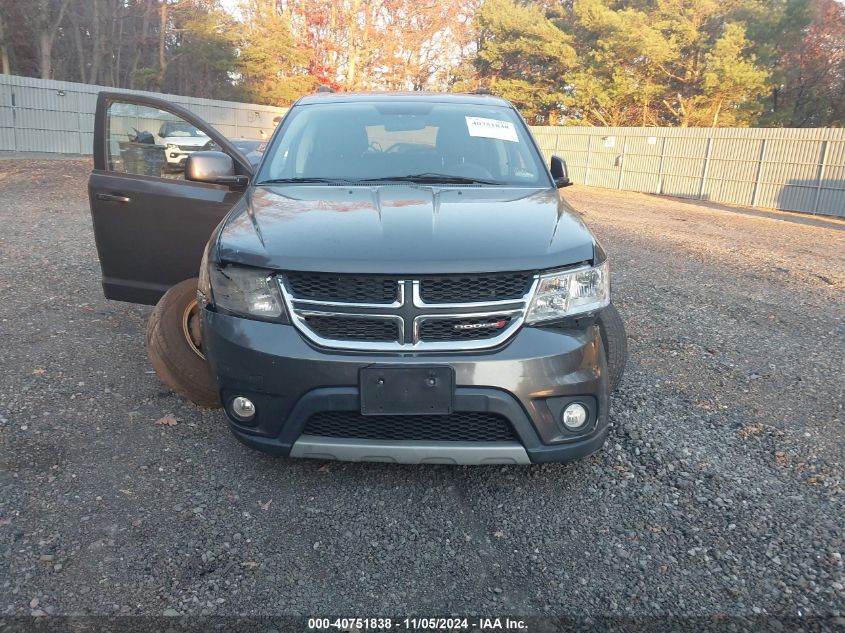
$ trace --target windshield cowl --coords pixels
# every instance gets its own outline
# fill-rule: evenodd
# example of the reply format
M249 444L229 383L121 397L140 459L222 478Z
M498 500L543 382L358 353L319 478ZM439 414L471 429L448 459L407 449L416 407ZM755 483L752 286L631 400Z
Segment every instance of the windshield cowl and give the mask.
M259 185L270 184L306 184L310 183L321 184L379 184L402 183L431 184L458 185L500 185L513 186L499 181L431 173L433 174L414 174L398 176L389 176L377 178L359 179L344 179L325 177L319 177L309 178L305 177L297 178L281 178L258 182Z

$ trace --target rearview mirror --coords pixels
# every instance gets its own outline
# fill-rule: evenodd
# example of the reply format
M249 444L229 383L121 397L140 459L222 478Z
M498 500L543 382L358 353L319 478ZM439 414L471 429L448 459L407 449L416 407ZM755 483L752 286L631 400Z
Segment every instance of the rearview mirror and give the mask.
M384 124L385 131L412 131L421 130L425 128L427 124L424 117L415 115L401 115L390 117Z
M245 186L248 182L248 176L235 175L233 159L227 154L217 151L197 151L188 155L185 166L185 179L191 181L238 186Z
M568 169L565 160L557 156L552 156L550 163L550 170L557 188L569 186L573 184L569 178Z

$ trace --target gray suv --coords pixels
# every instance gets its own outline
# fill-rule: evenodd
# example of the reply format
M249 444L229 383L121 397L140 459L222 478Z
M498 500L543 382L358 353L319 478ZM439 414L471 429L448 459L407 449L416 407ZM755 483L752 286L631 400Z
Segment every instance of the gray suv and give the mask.
M99 98L94 143L95 164L88 187L106 297L155 305L147 330L147 345L155 370L165 383L200 406L222 406L234 436L255 449L282 456L412 463L503 464L570 460L599 450L607 436L609 395L621 378L626 358L625 330L612 302L607 254L559 193L570 182L564 161L554 156L548 168L525 122L508 102L490 95L404 93L350 94L320 93L300 99L290 108L255 167L223 134L181 107L147 97L104 92ZM190 153L181 179L131 172L119 157L123 128L158 124L176 118L202 129L220 150Z

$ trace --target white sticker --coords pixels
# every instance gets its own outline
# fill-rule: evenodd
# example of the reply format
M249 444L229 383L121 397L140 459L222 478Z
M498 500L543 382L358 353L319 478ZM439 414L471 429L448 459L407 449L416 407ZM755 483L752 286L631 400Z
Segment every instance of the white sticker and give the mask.
M513 142L519 142L516 130L512 122L480 117L465 116L465 118L470 136L505 140Z

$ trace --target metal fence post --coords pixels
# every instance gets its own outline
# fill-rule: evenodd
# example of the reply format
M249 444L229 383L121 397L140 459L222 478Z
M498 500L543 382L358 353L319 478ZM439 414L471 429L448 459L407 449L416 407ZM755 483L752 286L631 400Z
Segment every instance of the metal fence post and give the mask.
M617 184L617 189L621 191L623 181L624 171L625 157L627 146L627 136L623 136L623 141L622 152L620 156L620 167L619 176Z
M813 207L810 212L814 214L819 213L817 212L819 202L827 163L829 148L829 141L824 139L823 146L822 159L819 172L816 193L815 192Z
M12 131L11 135L12 143L12 151L18 151L18 129L17 114L16 95L13 87L10 92L12 123Z
M710 164L713 140L712 136L709 136L708 139L706 151L705 162L702 174L698 199L703 199Z
M759 195L759 189L763 166L765 159L768 138L763 139L759 157L757 170L753 187L751 206L757 206Z
M81 154L87 154L86 147L84 140L85 136L83 131L86 127L82 121L84 116L82 112L83 106L83 94L81 93L77 95L78 102L77 107L75 112L78 125L78 129L77 136L78 134L79 152ZM93 152L93 148L89 148Z
M663 191L663 172L665 152L666 140L665 134L662 138L660 154L658 170L658 189L657 193L662 195Z
M584 184L589 186L589 173L591 156L591 152L593 136L591 133L588 137L588 142L586 158Z

